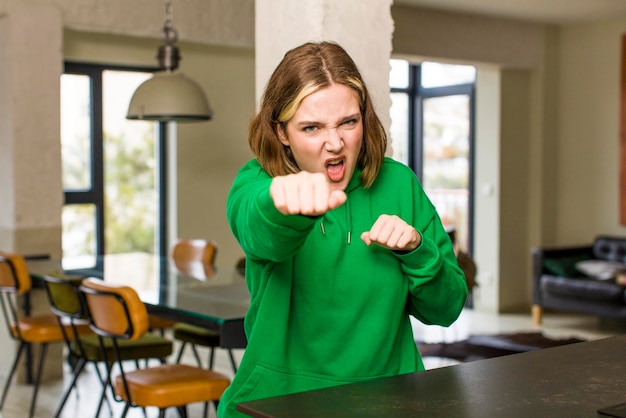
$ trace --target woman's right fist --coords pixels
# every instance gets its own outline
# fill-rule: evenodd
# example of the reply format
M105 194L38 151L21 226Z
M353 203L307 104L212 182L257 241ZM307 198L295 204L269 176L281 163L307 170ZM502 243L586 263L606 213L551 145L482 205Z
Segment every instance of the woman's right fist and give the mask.
M278 176L273 178L270 188L270 195L274 202L276 208L283 214L298 214L310 216L316 216L321 215L345 203L347 197L344 191L338 190L331 190L329 182L325 175L321 173L312 173L303 171L298 173L284 176Z

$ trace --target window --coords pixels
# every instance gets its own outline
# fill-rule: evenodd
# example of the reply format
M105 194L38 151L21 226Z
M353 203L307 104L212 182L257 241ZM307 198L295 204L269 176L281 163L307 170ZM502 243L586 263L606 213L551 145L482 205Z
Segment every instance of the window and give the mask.
M132 252L166 253L165 228L165 183L161 179L165 165L165 155L162 151L165 131L159 122L126 121L125 116L131 95L140 84L151 76L151 69L138 69L86 64L67 63L61 79L61 135L62 171L65 200L62 222L63 256L79 261L77 267L93 265L97 256L107 253Z
M425 62L417 66L404 60L391 60L390 84L391 88L391 124L390 133L392 138L393 158L404 163L413 169L420 180L428 196L436 207L445 227L456 229L460 247L471 253L472 243L472 220L473 206L471 197L473 188L473 132L475 77L475 68L471 66Z

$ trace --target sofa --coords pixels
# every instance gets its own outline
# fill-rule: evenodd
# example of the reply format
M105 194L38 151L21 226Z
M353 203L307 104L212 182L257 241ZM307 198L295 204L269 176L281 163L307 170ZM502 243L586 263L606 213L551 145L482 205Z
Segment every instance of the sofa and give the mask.
M619 237L602 235L596 237L593 243L586 245L547 248L537 247L532 248L532 316L534 324L541 324L544 309L588 314L603 317L626 319L626 237Z

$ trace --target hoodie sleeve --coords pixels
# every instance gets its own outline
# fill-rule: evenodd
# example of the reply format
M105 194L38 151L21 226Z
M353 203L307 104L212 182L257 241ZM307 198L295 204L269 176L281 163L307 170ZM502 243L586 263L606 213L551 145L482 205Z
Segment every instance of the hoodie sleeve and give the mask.
M232 231L242 248L249 257L278 262L288 259L301 247L315 223L316 218L299 215L284 215L278 211L274 205L269 192L272 179L262 168L257 160L252 160L241 168L230 190L227 201L227 218Z
M435 324L445 326L451 325L458 317L463 307L468 294L468 290L463 272L459 267L453 252L447 251L445 243L426 232L422 234L422 244L411 253L398 256L402 261L402 269L409 282L409 292L408 305L409 313L425 324Z
M421 236L422 240L420 246L412 252L397 255L401 263L401 269L409 284L408 310L410 314L425 324L433 324L445 326L451 325L458 317L465 303L468 293L467 285L464 274L458 265L451 241L440 220L435 208L424 192L417 178L411 174L412 180L405 182L411 184L411 190L406 190L406 195L413 196L409 208L405 208L404 220L412 219L412 224Z

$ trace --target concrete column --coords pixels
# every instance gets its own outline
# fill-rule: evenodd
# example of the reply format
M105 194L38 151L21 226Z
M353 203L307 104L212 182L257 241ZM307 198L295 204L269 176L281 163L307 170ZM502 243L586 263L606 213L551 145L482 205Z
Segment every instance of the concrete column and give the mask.
M391 105L389 83L390 61L392 46L393 22L391 16L391 0L255 0L255 11L256 97L258 102L268 79L286 51L308 41L335 41L347 50L358 66L373 97L375 107L388 133L390 122L389 110Z
M15 0L8 3L8 12L0 16L0 62L7 64L0 67L0 162L0 249L20 252L24 254L49 254L58 258L61 254L61 213L63 201L63 193L61 180L60 135L60 76L62 72L62 26L61 13L57 8L38 1L24 2Z
M25 255L48 254L53 257L61 257L61 213L63 201L63 192L61 179L60 136L60 76L62 72L62 26L61 13L57 8L36 0L28 2L9 0L0 16L0 60L3 64L0 68L0 250L18 252ZM61 355L62 345L56 344L49 349L44 379L61 376ZM33 312L50 312L47 300L41 289L32 291ZM1 378L7 371L14 354L5 350L9 347L14 348L5 330L0 333L0 341L6 361ZM38 353L35 346L33 354Z

